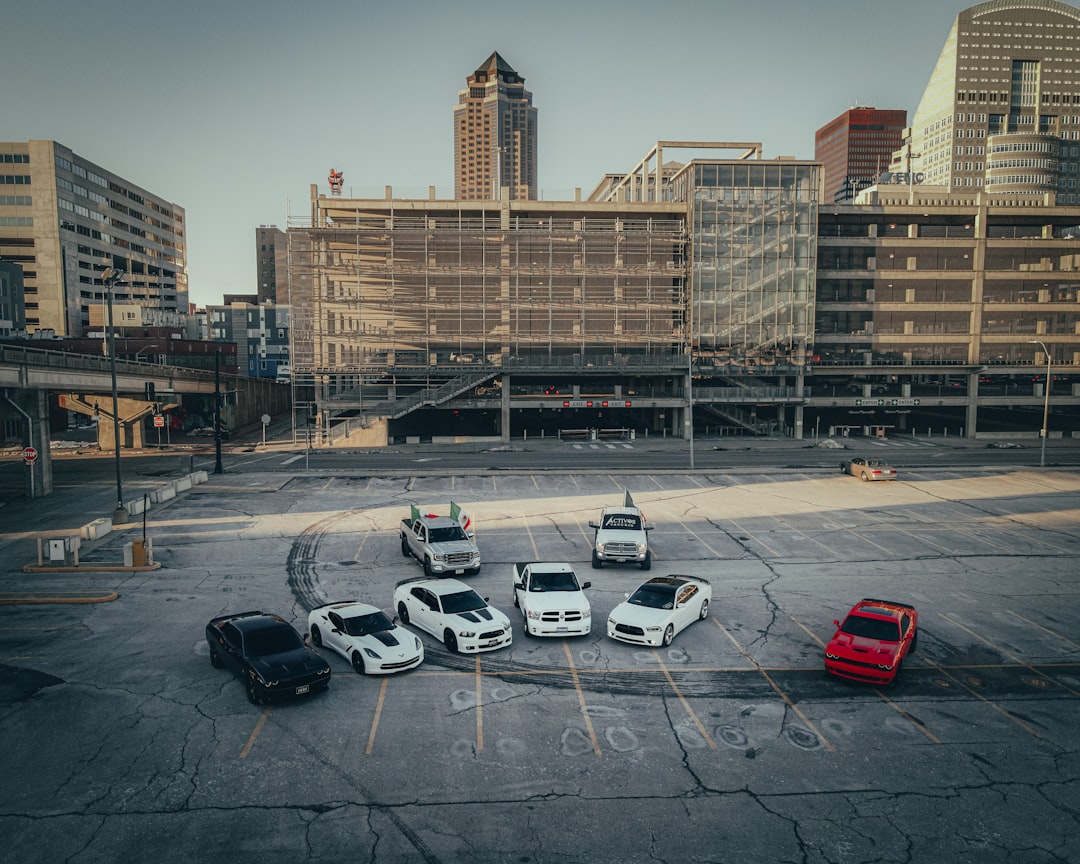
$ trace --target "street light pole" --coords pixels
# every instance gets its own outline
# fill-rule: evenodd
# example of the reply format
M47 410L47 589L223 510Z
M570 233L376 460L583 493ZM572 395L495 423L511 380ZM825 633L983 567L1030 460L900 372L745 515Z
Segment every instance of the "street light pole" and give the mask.
M108 267L102 274L102 280L107 292L107 340L110 362L111 387L114 440L117 501L113 516L113 524L126 524L128 515L123 500L121 465L121 433L118 406L118 396L115 343L115 331L113 313L113 291L116 285L123 281L125 272Z
M1051 358L1050 353L1046 345L1041 340L1028 340L1030 344L1039 344L1043 350L1047 363L1046 380L1044 386L1044 409L1041 433L1041 444L1040 467L1045 467L1046 442L1048 435L1048 418L1049 398L1052 378L1051 375Z

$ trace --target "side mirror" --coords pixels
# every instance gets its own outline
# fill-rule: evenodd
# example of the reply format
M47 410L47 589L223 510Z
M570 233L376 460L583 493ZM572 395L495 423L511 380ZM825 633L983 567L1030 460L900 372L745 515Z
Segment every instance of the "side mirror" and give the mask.
M650 525L645 525L644 528L645 531L649 531L653 530L654 526Z
M840 627L840 623L839 620L834 619L834 625L838 628Z
M592 584L591 581L586 581L581 585L582 590L584 590L590 588Z
M526 587L524 581L519 582L514 583L515 588L524 591L526 590Z
M592 520L590 520L588 524L590 528L598 529L601 527L600 524Z

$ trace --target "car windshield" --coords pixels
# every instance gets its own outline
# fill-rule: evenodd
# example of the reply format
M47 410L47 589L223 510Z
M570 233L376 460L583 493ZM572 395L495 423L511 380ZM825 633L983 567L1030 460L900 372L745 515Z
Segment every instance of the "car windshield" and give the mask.
M351 636L363 636L373 633L393 629L394 625L387 615L381 611L370 614L352 617L344 620L347 634Z
M448 614L466 612L485 608L487 604L474 590L468 590L442 596L441 600L443 611Z
M276 627L263 629L246 635L244 641L244 645L247 656L267 656L295 650L303 647L303 641L297 632L287 625L281 625Z
M674 586L667 585L647 584L638 588L628 600L630 604L645 606L660 609L673 609L675 591Z
M463 541L468 539L463 529L459 526L452 526L450 527L432 528L429 534L430 542L435 543L440 543L456 541Z
M897 620L888 620L868 617L856 614L848 615L841 627L842 632L855 636L889 642L899 642L899 628Z
M606 514L602 521L602 528L610 530L631 530L636 531L641 529L641 521L639 516L632 514Z
M569 572L561 573L533 573L530 585L530 592L567 591L578 591L579 587L574 574Z

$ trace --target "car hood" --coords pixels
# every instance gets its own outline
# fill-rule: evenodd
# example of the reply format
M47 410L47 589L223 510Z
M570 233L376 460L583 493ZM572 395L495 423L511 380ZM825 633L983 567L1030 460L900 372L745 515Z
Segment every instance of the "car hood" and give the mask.
M502 613L490 607L486 607L481 609L458 613L451 613L448 617L473 624L484 624L491 623L505 627L509 626L509 619Z
M525 602L530 609L540 612L551 611L579 611L586 614L591 610L588 600L582 591L547 591L545 592L528 592Z
M278 681L307 676L329 667L326 661L305 647L294 650L272 655L249 658L249 663L265 681Z
M618 623L641 627L660 626L667 622L674 610L660 609L624 602L617 605L608 616Z
M832 638L826 649L827 653L847 659L863 662L891 664L897 653L901 643L893 642L887 642L875 639L855 636L844 633L839 633Z
M378 631L361 636L349 637L355 646L361 648L367 648L382 654L391 653L404 654L415 650L415 637L411 634L396 627L394 629Z
M475 550L475 546L471 541L463 540L428 544L430 549L435 553L440 554L468 553Z

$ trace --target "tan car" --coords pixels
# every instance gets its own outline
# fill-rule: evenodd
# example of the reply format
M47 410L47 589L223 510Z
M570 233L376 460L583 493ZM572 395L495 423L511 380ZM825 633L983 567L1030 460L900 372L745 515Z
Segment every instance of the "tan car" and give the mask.
M882 460L876 459L868 459L861 457L855 457L840 463L840 472L860 477L862 481L893 480L897 477L896 470Z

